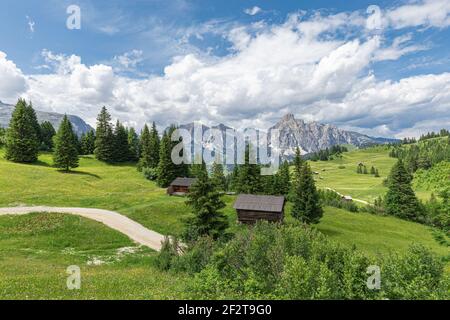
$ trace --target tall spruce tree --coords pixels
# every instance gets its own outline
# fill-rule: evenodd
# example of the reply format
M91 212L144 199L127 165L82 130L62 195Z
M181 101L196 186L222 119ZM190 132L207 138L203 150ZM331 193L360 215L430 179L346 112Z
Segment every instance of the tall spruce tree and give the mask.
M158 166L160 154L159 152L160 146L160 139L159 134L154 121L152 124L152 128L150 132L149 150L148 159L149 166L152 168L156 168Z
M319 194L316 188L312 172L308 164L303 162L300 158L301 158L299 150L296 152L295 167L296 176L293 183L292 202L293 202L292 215L295 218L305 223L312 224L318 223L323 215L323 210L321 206Z
M206 169L203 163L203 170L199 170L196 183L191 187L186 204L191 207L193 216L187 219L185 223L185 230L183 234L184 241L193 241L202 236L209 236L214 239L218 239L225 235L226 230L229 226L227 217L220 210L226 207L212 181L208 177Z
M81 138L81 153L84 155L90 155L94 153L95 147L95 134L94 130L89 130L87 133L82 135Z
M111 117L106 108L107 107L103 107L97 118L96 138L95 143L95 149L94 153L97 159L101 161L108 162L114 162L114 136L112 126L110 122L111 121Z
M177 176L176 169L171 157L172 147L172 143L169 134L165 131L162 138L160 148L159 163L157 169L158 177L156 181L159 186L164 188L168 186Z
M262 188L261 174L261 170L260 165L250 162L255 162L256 157L256 153L255 147L248 143L245 148L245 159L244 164L240 165L238 178L238 182L236 186L237 192L247 194L256 194L261 192Z
M134 128L132 126L128 131L128 160L134 162L139 160L140 154L140 145L139 138Z
M154 168L156 164L152 162L152 157L151 159L152 153L151 138L150 131L147 125L148 124L145 124L140 137L140 151L141 149L139 164L139 168ZM158 157L159 159L159 154Z
M290 172L289 167L289 163L285 160L280 166L279 170L278 171L275 176L275 181L276 189L278 190L277 193L278 194L286 196L289 194L291 186Z
M19 99L14 109L6 136L6 159L14 162L31 163L37 161L40 142L40 128L34 111L31 104L27 105L26 101L22 99Z
M40 138L41 142L40 146L40 150L45 151L52 151L54 145L53 141L53 137L56 135L56 131L52 124L48 121L45 121L41 123L40 128Z
M218 158L216 162L215 160L212 166L212 173L211 180L216 189L220 191L225 191L226 189L226 178L224 174L224 169L223 165L220 161Z
M412 183L412 177L405 167L401 159L392 167L388 182L388 191L385 197L385 209L387 213L401 218L413 220L418 220L422 214L422 208L412 188L411 181Z
M73 133L72 125L66 116L64 116L57 133L55 137L55 144L53 158L54 163L55 167L68 171L72 168L78 167L79 158L78 157L77 142L77 138L74 132Z
M189 165L187 164L187 160L189 159L185 159L184 146L183 148L180 152L180 157L184 159L182 163L180 164L174 164L175 172L177 177L185 177L189 176ZM168 135L170 140L172 140L172 136L174 132L178 128L174 125L171 125L168 130ZM174 150L176 146L183 142L182 138L181 137L177 140L173 141L171 141L171 150Z
M116 125L114 131L114 161L117 162L125 162L129 160L129 152L128 137L128 133L124 126L121 124L119 120L117 120Z

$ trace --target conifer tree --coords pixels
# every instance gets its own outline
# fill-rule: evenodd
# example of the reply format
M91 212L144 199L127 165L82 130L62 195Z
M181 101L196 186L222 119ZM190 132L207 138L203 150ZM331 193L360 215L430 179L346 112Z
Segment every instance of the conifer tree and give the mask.
M293 217L305 223L312 224L318 223L323 214L323 210L321 206L319 194L316 188L312 172L308 164L303 162L301 158L300 151L301 150L297 149L294 161L295 178L292 184L292 200L293 204L292 213Z
M289 164L286 160L280 166L279 170L275 176L276 182L275 180L276 187L278 191L277 194L283 195L287 196L289 194L291 186L291 181L290 177Z
M68 171L72 168L78 167L78 161L77 138L74 132L73 133L72 125L66 116L64 116L57 133L55 137L55 144L53 158L54 163L55 167Z
M6 159L14 162L31 163L37 161L40 142L40 131L35 112L33 109L31 104L27 105L26 101L22 99L19 99L14 109L6 136Z
M167 187L177 176L176 169L171 157L172 147L172 143L168 132L164 132L161 142L160 149L159 163L157 169L158 174L157 183L160 187Z
M140 157L140 143L139 138L134 128L132 126L128 131L128 160L131 161L138 161Z
M95 134L94 130L89 130L87 133L82 135L81 138L81 153L84 155L89 155L94 153L95 147Z
M216 162L215 160L212 166L212 173L211 180L216 189L220 191L225 191L226 189L226 178L224 174L224 169L223 165L220 161L218 158Z
M41 141L40 148L43 151L52 151L54 145L53 141L53 137L56 135L56 131L53 126L49 121L44 121L40 126L40 137Z
M380 177L379 171L377 168L375 171L375 177Z
M100 113L97 118L97 124L95 145L95 149L94 153L97 159L101 161L110 162L114 162L114 136L111 124L111 117L106 108L107 107L103 107Z
M372 166L370 172L371 175L375 175L376 171L374 167L375 166Z
M180 152L180 156L184 159L182 163L180 164L174 164L174 168L176 176L179 177L187 177L189 174L189 167L187 163L188 162L187 160L189 159L185 159L184 146L183 148ZM172 136L174 132L177 128L175 125L171 125L168 130L168 134L169 138L171 141L171 153L177 145L183 142L181 137L176 141L172 141Z
M117 120L117 121L114 132L114 161L117 162L124 162L129 160L129 152L128 137L128 133L124 126L121 124L119 120Z
M406 169L401 159L392 167L388 182L388 191L385 198L385 209L388 214L407 219L414 220L418 220L422 213L422 209L418 200L412 188L411 181L412 183L412 177Z
M182 237L187 241L193 241L202 236L209 236L216 240L224 236L229 225L227 217L220 210L226 207L212 181L208 177L204 163L203 165L204 169L199 171L196 183L191 186L186 204L191 207L193 216L187 219L185 223L185 230Z
M366 166L364 164L363 169L363 174L368 174L368 171Z
M142 130L140 138L140 148L141 152L140 153L139 168L153 168L151 156L152 154L151 138L149 129L147 125L148 124L145 124L143 129Z
M256 159L254 147L249 143L247 143L245 151L245 162L240 166L239 170L238 183L236 187L237 188L236 192L247 194L255 194L260 193L262 188L261 177L261 169L259 165L252 163L251 159L252 160Z
M160 153L159 154L160 143L160 139L159 135L155 122L153 122L151 131L150 131L149 152L148 159L149 165L152 169L158 166Z

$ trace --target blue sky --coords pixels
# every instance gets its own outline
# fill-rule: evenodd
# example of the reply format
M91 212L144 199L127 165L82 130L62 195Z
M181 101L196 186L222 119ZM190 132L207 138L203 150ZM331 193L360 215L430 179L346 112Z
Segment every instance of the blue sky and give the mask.
M168 1L150 0L110 1L4 0L0 18L0 72L0 82L0 100L12 102L20 96L30 99L40 109L80 114L93 124L98 107L105 103L115 116L138 128L145 122L155 120L162 126L168 123L197 120L216 123L221 122L237 126L254 125L265 128L285 113L290 112L305 120L327 122L369 134L385 136L416 135L425 131L450 126L450 98L441 92L450 88L447 77L450 70L450 0L378 1L303 1L297 0L275 1L194 1L182 0ZM81 8L81 30L66 29L67 7L74 4ZM367 27L367 7L377 5L381 11L381 28L374 30ZM385 95L376 95L377 90Z

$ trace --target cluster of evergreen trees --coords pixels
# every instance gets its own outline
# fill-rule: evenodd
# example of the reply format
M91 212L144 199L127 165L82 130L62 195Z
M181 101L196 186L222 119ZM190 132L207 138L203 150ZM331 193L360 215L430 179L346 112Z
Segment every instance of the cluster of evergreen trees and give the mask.
M421 136L419 140L420 141L441 137L446 137L450 136L450 131L446 129L442 129L437 133L433 132L429 132L426 134Z
M53 154L55 167L63 169L67 171L78 166L78 140L67 117L65 115L57 133L49 121L39 124L34 110L31 103L27 103L24 99L20 99L16 105L11 118L10 123L5 135L6 159L11 161L23 163L32 163L37 161L39 150L49 151L54 150Z
M335 145L330 148L326 148L325 150L321 150L317 152L311 154L306 158L312 161L327 161L332 160L335 156L339 156L343 153L348 151L348 149L344 146L339 145Z
M438 139L425 139L415 144L407 145L398 145L391 148L389 155L396 158L403 160L404 163L409 172L413 173L419 169L429 169L436 164L442 161L450 161L450 137L445 136L444 138Z
M366 166L362 163L358 164L356 172L359 174L369 174L369 172ZM370 170L370 174L375 176L376 177L380 177L380 175L378 169L373 166L372 166Z

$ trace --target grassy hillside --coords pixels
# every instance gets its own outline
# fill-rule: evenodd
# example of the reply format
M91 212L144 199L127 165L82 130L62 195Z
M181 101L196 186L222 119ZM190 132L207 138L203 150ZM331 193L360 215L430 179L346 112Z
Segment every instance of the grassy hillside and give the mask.
M350 195L355 198L371 202L376 198L385 194L388 189L382 184L389 174L392 166L398 159L389 157L389 149L385 145L371 148L359 150L355 150L342 154L341 158L336 159L329 161L310 162L312 170L320 174L316 176L317 186L323 188L332 188L345 195ZM435 177L430 179L447 179L450 174L448 162L437 169L439 174L431 172L430 174L418 172L416 175L416 181L419 174L420 176L420 182L429 178L421 178L425 175ZM423 200L428 200L433 189L430 187L430 183L414 183L415 191L419 198ZM369 174L357 174L356 170L359 163L363 163L370 172L370 168L373 166L379 170L380 177L375 177ZM435 178L438 174L439 178Z
M185 276L158 271L154 266L155 253L145 249L139 249L126 237L97 223L73 216L32 214L26 216L0 217L0 296L4 298L23 298L26 291L28 298L176 298L185 297L184 284ZM83 157L80 162L80 168L70 174L61 173L51 167L51 154L40 155L40 163L33 165L15 164L4 160L0 150L0 206L38 205L92 207L115 210L141 223L147 227L166 234L178 234L182 228L182 220L189 213L183 198L170 197L161 189L143 178L133 165L112 166L101 163L90 157ZM390 217L383 217L360 213L354 214L334 208L326 208L324 217L317 228L332 239L348 245L355 245L369 255L382 254L392 251L403 251L413 242L422 243L441 256L448 256L449 248L437 243L428 227ZM387 157L382 149L378 152L371 149L347 153L342 160L312 164L317 170L326 169L318 180L320 185L334 187L340 191L369 200L374 197L374 191L382 192L381 178L365 177L369 183L354 172L355 182L346 175L352 175L358 162L364 156L374 162L382 175L387 174L389 165L395 160ZM81 265L83 280L83 291L70 292L65 289L66 267L75 264ZM226 197L227 206L225 210L233 227L237 229L235 212L232 208L234 197ZM338 169L339 161L349 164L347 169ZM123 255L119 253L130 246L132 251ZM347 180L348 187L340 178ZM107 263L95 265L100 261Z
M153 266L155 254L148 249L136 247L127 237L96 222L78 217L59 214L33 214L24 216L0 216L0 299L128 299L171 299L185 296L183 275L161 272ZM78 265L81 270L81 290L69 291L66 286L67 277L66 268L72 265Z

